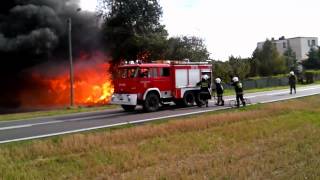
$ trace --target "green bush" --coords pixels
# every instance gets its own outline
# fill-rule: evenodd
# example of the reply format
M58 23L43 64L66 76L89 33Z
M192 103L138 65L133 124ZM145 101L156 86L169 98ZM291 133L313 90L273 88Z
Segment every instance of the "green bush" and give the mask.
M309 84L310 84L314 82L314 73L312 72L307 72L305 73L306 83Z
M278 74L280 75L268 76L257 76L248 78L247 80L256 80L268 78L279 78L288 77L288 74Z
M309 71L305 71L304 75L305 75L306 82L307 84L314 83L315 79L315 76L320 75L320 70L307 70Z

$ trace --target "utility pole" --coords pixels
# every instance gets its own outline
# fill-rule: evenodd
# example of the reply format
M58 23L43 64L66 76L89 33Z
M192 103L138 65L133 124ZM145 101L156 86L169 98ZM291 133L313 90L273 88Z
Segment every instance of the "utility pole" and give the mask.
M74 79L73 64L72 47L72 22L71 18L68 18L67 23L68 21L68 37L69 53L70 70L69 72L70 72L69 78L70 76L70 107L73 107L74 105L74 87L73 89Z

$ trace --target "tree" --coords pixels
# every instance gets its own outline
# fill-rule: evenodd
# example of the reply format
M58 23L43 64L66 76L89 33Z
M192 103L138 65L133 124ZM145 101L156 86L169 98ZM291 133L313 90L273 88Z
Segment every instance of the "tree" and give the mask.
M237 58L233 56L230 56L228 61L232 69L232 74L233 76L237 76L241 79L247 78L250 73L250 66L249 59L242 59L241 57L237 57Z
M209 59L209 55L210 55L207 49L203 39L193 36L189 37L187 36L184 36L180 37L173 37L168 40L168 42L167 51L165 57L167 59L173 59L177 60L188 59L191 61L204 61Z
M256 68L250 72L256 71L258 75L265 76L275 75L278 74L285 73L287 69L286 66L286 62L284 56L280 55L275 46L271 41L267 40L266 40L261 50L260 49L256 49L253 55L253 59L251 62L251 68Z
M274 51L273 58L275 59L273 59L274 61L271 67L273 67L273 69L272 74L274 75L287 73L288 70L287 69L285 58L282 54L281 56L277 51Z
M155 58L164 54L163 50L166 46L166 42L168 34L163 25L160 24L160 18L162 15L162 9L157 0L100 0L100 12L103 12L104 18L103 30L105 42L110 53L114 60L134 60L138 58L146 58L142 60L147 60L151 57Z
M320 52L319 48L317 48L319 49L311 48L308 54L308 59L303 62L303 66L307 69L320 69Z
M258 69L259 65L259 61L258 57L260 56L260 51L257 47L253 53L252 58L249 59L250 69L250 71L249 76L252 77L257 76L259 75L259 71Z
M225 82L231 81L232 77L237 76L241 79L243 79L247 78L250 72L250 64L249 59L242 59L241 57L237 57L231 56L228 61L224 62L220 61L213 61L213 69L214 67L213 76L215 77L219 77Z
M229 82L231 79L231 75L232 77L233 71L231 65L230 66L229 62L216 61L213 61L213 70L214 68L213 74L214 78L220 77L224 82Z
M285 60L287 68L287 70L294 71L298 70L297 69L298 63L297 65L297 60L295 52L294 52L290 46L289 46L287 50L284 53Z

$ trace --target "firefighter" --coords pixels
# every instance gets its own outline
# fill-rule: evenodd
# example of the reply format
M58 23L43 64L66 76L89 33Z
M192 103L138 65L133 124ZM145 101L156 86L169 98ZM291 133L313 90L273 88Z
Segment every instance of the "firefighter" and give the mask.
M216 90L217 96L217 103L216 105L220 106L218 105L224 106L224 102L223 97L224 89L221 83L221 79L220 78L216 78L215 81Z
M290 90L290 94L292 94L292 90L294 90L295 95L296 93L296 77L294 71L291 71L289 75L289 80Z
M201 87L200 92L200 99L205 102L206 106L207 108L208 106L208 99L211 99L211 92L210 94L211 83L209 79L209 76L207 75L203 75L201 81L198 83L196 84Z
M243 89L242 84L243 83L239 82L239 78L237 77L233 77L232 80L232 86L234 86L236 95L237 107L240 107L240 99L241 101L243 106L246 106L246 104L243 97Z

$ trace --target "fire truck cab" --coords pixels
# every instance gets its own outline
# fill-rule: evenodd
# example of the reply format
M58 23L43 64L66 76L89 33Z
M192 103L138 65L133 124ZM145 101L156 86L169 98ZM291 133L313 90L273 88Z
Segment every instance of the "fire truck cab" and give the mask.
M212 65L205 62L180 62L163 61L155 63L127 64L119 66L117 75L114 81L114 93L111 99L111 104L120 104L125 111L133 111L137 105L141 105L145 111L150 112L157 111L160 106L173 102L178 105L185 106L193 106L195 102L199 102L199 97L200 87L196 86L198 82L200 82L202 76L206 74L210 77L212 77Z

